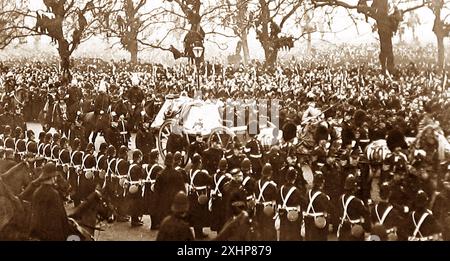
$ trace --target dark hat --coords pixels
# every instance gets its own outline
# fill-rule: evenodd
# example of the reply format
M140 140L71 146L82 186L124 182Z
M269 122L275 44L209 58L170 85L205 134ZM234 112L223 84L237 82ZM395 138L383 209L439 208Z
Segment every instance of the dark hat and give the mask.
M388 182L383 182L380 187L379 192L380 198L384 200L388 199L390 195L391 191L390 183Z
M183 158L182 154L180 153L182 152L177 151L174 153L173 160L175 162L181 162Z
M298 174L296 169L292 167L289 167L289 168L286 174L286 181L292 181L297 179L297 174Z
M42 174L39 176L39 180L44 181L54 177L58 176L57 169L56 170L56 166L53 162L49 162L45 164L42 170Z
M241 170L249 170L251 167L251 162L248 158L244 158L242 162L241 163Z
M153 149L150 153L150 156L149 154L150 159L154 160L158 159L159 155L159 151L157 149Z
M221 158L221 160L219 162L218 166L219 170L224 171L228 168L228 163L226 159L225 158Z
M313 181L314 185L318 185L318 186L322 185L325 181L325 179L323 173L320 171L315 171L314 176L314 177Z
M108 156L114 156L116 152L116 150L114 146L113 145L109 145L107 149L107 152Z
M386 230L385 226L384 226L380 224L377 224L372 227L372 229L371 234L378 237L380 241L386 241L388 238L387 230Z
M189 201L187 196L183 191L179 191L175 196L172 203L171 207L171 211L175 213L185 213L189 211Z
M108 144L104 142L100 144L99 149L100 152L106 151L108 148Z
M272 173L272 165L270 163L266 163L263 167L261 172L262 176L265 176L266 177L271 175Z
M356 188L357 186L356 177L351 174L347 176L345 180L344 187L345 190L352 190Z
M170 152L168 152L165 157L164 164L167 166L172 166L174 161L174 157L172 153Z
M285 123L282 129L283 131L283 138L285 141L289 141L296 137L297 130L297 126L293 123L291 122Z
M416 207L418 209L426 207L428 203L428 195L423 190L419 190L416 195L416 197L414 203Z
M143 157L143 154L141 150L137 149L133 152L133 160L136 160Z
M395 148L399 147L403 149L407 149L408 147L407 143L406 143L404 135L399 129L396 128L390 131L389 130L386 141L389 150L393 151L396 149Z
M197 153L195 153L192 157L192 164L196 165L200 163L202 159L201 155ZM176 158L177 153L175 156ZM181 154L180 155L181 157Z

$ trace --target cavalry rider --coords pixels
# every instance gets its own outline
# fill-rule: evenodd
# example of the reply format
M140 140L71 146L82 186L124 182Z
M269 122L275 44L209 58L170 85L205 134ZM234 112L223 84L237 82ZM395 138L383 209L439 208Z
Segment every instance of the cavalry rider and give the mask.
M94 113L96 117L96 118L101 115L103 115L109 112L109 108L111 103L109 95L107 93L107 83L105 79L103 79L98 89L98 93L94 101Z
M416 195L414 203L414 210L410 214L406 223L406 228L409 241L435 241L442 240L441 226L439 225L432 212L427 208L429 201L428 196L423 190L419 190Z
M188 195L190 202L190 222L194 229L195 234L195 238L200 239L207 237L207 235L203 234L203 227L210 227L210 213L208 209L208 205L210 190L212 186L212 179L209 175L207 171L202 168L202 157L198 154L193 155L192 167L189 172L189 191Z
M140 219L142 215L143 209L143 199L142 195L143 189L143 181L146 177L142 164L143 156L142 152L137 148L133 153L133 159L128 172L129 177L130 181L129 193L127 195L127 202L128 200L130 205L129 209L129 213L131 217L131 227L140 226L144 225Z
M313 182L313 188L307 192L308 200L307 204L306 209L303 213L304 220L305 234L305 240L310 241L327 241L328 231L328 222L330 210L330 197L323 191L325 183L325 179L322 172L316 171Z
M381 225L385 231L390 241L394 241L398 239L405 240L404 231L402 231L405 221L402 213L390 203L391 190L390 183L386 182L383 182L380 187L380 201L370 207L371 218L373 226L377 225Z
M262 169L262 175L261 179L257 181L256 196L256 209L255 214L258 225L258 229L262 240L274 241L277 239L274 220L276 206L276 202L278 194L277 188L277 184L271 179L272 175L272 167L270 163L266 163Z
M250 160L252 167L252 171L253 171L252 175L254 179L259 179L261 176L262 165L263 151L263 147L260 142L256 137L259 132L259 125L257 121L252 121L247 127L247 133L250 138L247 142L244 151Z
M226 159L222 158L219 163L218 170L213 176L213 180L214 184L210 194L210 199L208 203L208 207L211 212L211 230L219 232L222 228L226 221L224 213L226 212L226 207L225 202L223 197L224 189L224 185L232 179L231 174L227 173L228 165Z
M337 234L338 240L345 241L360 240L364 240L364 230L369 231L369 227L368 226L370 223L368 218L369 214L363 201L355 196L355 192L358 190L356 178L352 175L348 175L345 180L344 187L344 194L341 196L338 210L340 214L340 223L338 227Z

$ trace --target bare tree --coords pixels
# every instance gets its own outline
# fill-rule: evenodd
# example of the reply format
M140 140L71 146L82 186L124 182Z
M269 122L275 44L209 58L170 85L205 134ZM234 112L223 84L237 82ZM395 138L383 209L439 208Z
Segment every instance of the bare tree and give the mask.
M151 26L160 23L155 18L157 14L156 10L145 10L146 4L149 2L146 0L115 0L111 10L105 10L102 25L102 30L108 38L118 38L122 47L130 53L130 60L132 63L136 63L138 59L138 53L141 49L139 46L141 41L143 41L147 35L147 31Z
M282 35L282 31L287 22L305 2L302 0L258 0L259 8L255 18L255 27L257 35L257 38L263 47L265 55L265 65L268 67L272 67L276 62L279 50L283 48L291 49L294 45L294 41L301 37L285 36Z
M396 5L393 12L389 14L388 0L373 0L372 6L368 6L367 0L359 0L357 5L353 5L341 0L312 0L316 7L330 6L333 7L342 7L351 10L357 10L357 12L365 15L367 22L369 17L375 20L380 44L380 53L379 57L383 73L387 71L393 72L394 68L394 59L392 41L393 36L396 32L400 23L403 18L403 14L425 6L425 1L417 4L404 10L400 10ZM404 2L400 0L398 4L413 4L418 1L413 0Z
M445 7L445 5L449 3L449 1L445 2L442 0L433 0L429 5L429 7L433 13L435 17L433 27L433 31L436 37L438 53L437 54L437 64L439 69L443 69L445 61L445 51L444 38L449 36L450 30L450 24L444 22L449 15L442 19L442 12Z
M2 35L0 44L0 48L6 47L15 39L24 38L30 36L45 35L51 38L53 44L57 45L58 52L61 60L60 64L63 80L67 82L71 78L70 69L71 65L70 58L72 54L82 42L88 39L98 31L98 22L101 15L101 11L107 4L107 0L90 0L89 2L73 0L42 0L47 10L39 10L35 12L30 11L26 5L19 6L14 4L4 7L0 13L0 19L7 23L1 27L0 35ZM35 21L34 26L25 22L28 18Z

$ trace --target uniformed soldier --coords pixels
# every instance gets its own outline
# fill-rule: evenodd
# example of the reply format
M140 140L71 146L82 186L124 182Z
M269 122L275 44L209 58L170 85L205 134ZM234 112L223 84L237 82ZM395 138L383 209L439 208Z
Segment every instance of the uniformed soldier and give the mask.
M232 171L231 170L236 168L240 168L241 163L245 156L242 152L241 144L239 143L234 143L232 149L228 155L226 155L226 157L228 165L228 171Z
M301 193L295 185L296 180L298 175L296 170L292 167L287 171L286 178L286 182L281 186L279 191L277 200L278 208L278 215L275 221L275 225L277 230L279 230L279 241L298 241L302 240L301 232L302 216L302 199Z
M261 179L257 181L256 194L256 207L255 218L258 224L258 229L261 240L274 241L277 239L277 234L276 234L274 218L275 214L277 195L278 197L277 185L272 179L272 167L270 163L266 163L262 169L262 175Z
M184 158L181 152L178 151L173 154L174 156L173 162L175 170L179 172L184 178L185 183L188 184L189 182L189 178L187 173L185 169L182 167L184 162ZM186 191L189 191L188 187L186 187Z
M438 221L442 229L443 239L444 241L450 240L450 169L446 169L444 177L441 191L435 196L434 205L432 201L430 205L434 215ZM449 163L446 163L445 166L450 166Z
M325 183L324 175L320 171L316 171L314 176L313 185L312 189L308 191L308 197L306 209L303 213L304 220L305 234L305 240L310 241L327 241L329 224L328 220L330 220L330 203L331 205L330 197L323 191Z
M142 210L143 204L142 190L143 188L143 181L145 180L146 176L142 167L143 154L140 150L136 149L133 153L133 160L130 166L129 171L130 183L129 192L127 196L130 202L129 213L131 217L131 227L137 226L141 226L144 224L141 220L143 209Z
M70 143L72 144L74 140L78 138L81 142L81 147L83 148L86 146L90 133L88 135L85 128L82 124L82 116L81 111L78 111L76 116L75 121L72 125L68 136Z
M95 149L94 144L90 143L86 146L86 150L83 156L82 164L81 166L82 170L79 176L79 196L82 201L86 200L89 195L94 192L96 187L95 180L95 175L94 173L96 169L96 160L94 154Z
M211 192L210 199L208 203L208 206L211 212L211 230L219 232L222 228L225 222L225 215L226 207L224 199L224 187L226 183L230 181L232 177L227 171L228 167L226 159L222 158L219 163L218 169L216 173L214 173L213 178L213 186Z
M201 157L203 153L207 148L207 144L205 143L201 134L196 134L195 141L192 142L189 147L189 157L192 161L192 158L197 152Z
M364 230L368 231L369 217L369 213L365 206L363 201L355 196L355 192L357 191L357 182L355 176L349 174L345 180L344 189L344 193L340 199L338 212L340 216L340 221L337 232L338 240L344 241L357 240L364 240Z
M117 156L115 168L115 174L118 179L119 185L116 192L116 205L120 219L124 220L128 219L126 214L127 212L127 208L125 198L128 192L129 183L125 182L129 179L128 171L130 165L128 161L128 150L126 146L122 145L117 152Z
M428 197L424 191L420 190L417 194L414 203L414 208L406 222L406 230L408 237L408 241L435 241L442 240L442 231L440 226L435 218L433 214L428 208Z
M146 176L146 182L144 188L144 206L145 204L144 214L149 214L152 220L151 229L155 229L156 223L152 221L156 220L155 219L155 213L157 210L157 201L155 196L154 189L155 183L158 177L164 168L163 166L158 163L159 153L157 149L153 149L150 153L149 158L149 162L145 168Z
M378 225L382 225L385 230L388 237L388 240L393 241L398 240L396 239L402 240L406 239L403 229L405 221L401 212L390 203L391 189L389 183L385 182L380 185L380 202L377 203L371 206L370 212L373 226Z
M121 139L120 138L121 144L122 145L128 147L130 140L131 136L130 131L130 127L124 115L120 115L119 117L118 124L118 128Z
M256 138L256 136L259 132L259 126L257 122L252 122L254 123L250 123L247 127L247 131L250 138L250 139L246 144L244 151L249 159L250 159L252 166L252 175L254 179L260 179L261 177L262 164L263 152L263 146L262 146L260 141ZM255 131L251 129L252 127L253 129L252 124L254 124L256 128L256 133Z
M211 140L211 146L203 152L202 156L203 154L204 167L208 172L209 173L215 173L220 160L224 155L223 149L220 144L219 139L217 135L214 135Z
M82 166L84 155L84 151L81 151L81 141L77 138L75 138L72 145L71 158L71 166L69 169L69 183L72 188L71 198L73 201L75 206L77 206L81 203L81 199L79 193L79 177L82 173Z
M203 227L210 227L210 214L208 210L208 203L210 195L210 190L213 184L213 182L207 171L202 168L202 157L198 154L193 155L192 167L189 171L189 187L190 211L190 222L194 229L196 239L202 239L208 236L203 233Z
M136 144L136 148L141 150L144 156L143 157L143 163L148 162L149 155L152 149L156 148L156 143L155 138L153 134L150 129L150 123L148 122L142 122L138 124L138 130L136 136L135 142Z
M242 183L242 185L246 192L247 197L246 195L248 206L249 213L252 217L254 215L256 187L256 181L253 176L251 161L247 158L243 158L245 159L241 162L241 170L244 176Z

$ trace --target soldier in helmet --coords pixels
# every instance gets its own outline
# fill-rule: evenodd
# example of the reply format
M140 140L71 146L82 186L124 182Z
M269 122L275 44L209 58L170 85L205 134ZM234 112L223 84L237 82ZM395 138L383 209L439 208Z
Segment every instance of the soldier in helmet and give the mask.
M189 201L187 196L185 192L179 191L175 196L172 203L171 208L171 214L165 218L162 222L161 226L156 239L158 241L193 241L194 239L190 226L187 220L189 208Z
M239 142L235 142L232 149L228 155L226 155L226 157L228 165L228 171L232 171L231 170L236 168L240 168L241 163L245 156L242 152L241 144Z
M302 205L304 205L302 198L302 194L299 189L295 185L295 181L296 183L298 172L292 167L290 167L287 172L286 176L286 180L284 184L280 187L277 200L278 206L278 216L275 222L276 229L279 230L279 241L297 241L302 240L301 231L302 216L301 213Z
M248 158L244 158L244 159L241 163L241 170L244 176L244 178L242 182L242 185L246 192L247 197L247 201L249 205L249 211L255 211L254 210L255 204L256 182L256 181L252 174L252 167L251 162ZM249 213L252 215L255 213L253 212Z
M81 166L82 170L79 176L79 196L82 201L86 200L91 193L95 191L96 184L94 179L95 175L94 173L96 169L96 160L94 154L95 149L93 143L89 143L86 148L83 158Z
M344 241L357 240L364 240L364 230L368 231L369 229L368 225L370 224L369 219L369 214L363 201L354 195L358 188L356 177L352 175L348 175L345 180L344 187L344 194L340 198L339 206L338 211L340 217L340 221L337 232L338 240Z
M262 176L257 182L256 193L256 206L255 217L258 224L258 230L262 240L274 241L277 239L275 227L274 220L276 205L277 195L278 197L277 185L272 179L272 167L270 163L266 163L263 167L261 172Z
M202 239L208 236L203 233L203 228L209 226L210 216L208 208L208 204L210 193L210 189L213 184L212 180L207 171L202 168L202 157L198 154L193 155L192 167L189 173L189 192L188 196L190 200L190 222L194 229L196 239Z
M99 151L96 156L96 161L95 180L95 184L98 185L103 186L105 179L106 174L108 167L108 158L107 151L108 147L107 143L101 143L99 147Z
M163 166L158 163L159 153L157 149L153 149L149 155L149 161L147 167L145 168L146 176L146 181L144 189L144 205L145 207L144 214L149 214L152 219L152 229L155 229L157 224L154 222L155 218L155 214L157 210L157 202L155 192L155 183L158 177L164 168Z
M70 161L71 165L69 169L69 183L72 188L71 198L74 202L74 205L77 206L81 203L81 199L79 193L79 182L80 176L82 172L82 166L84 154L84 151L81 150L81 142L77 137L73 142L72 146L71 159Z
M83 149L86 145L90 134L86 133L86 129L85 128L82 124L82 115L81 111L78 111L76 116L75 121L72 125L68 136L71 144L77 137L80 141L82 141L81 145Z
M133 153L133 160L130 166L129 170L129 174L131 185L127 197L130 202L129 213L131 217L131 226L140 226L144 224L140 219L142 215L143 211L142 183L137 183L144 179L145 181L146 176L142 167L143 153L137 148Z
M208 172L209 173L215 173L217 169L218 164L220 160L224 155L223 149L220 144L219 139L217 135L214 135L211 140L211 146L203 152L202 156L203 158L204 163L204 167Z
M118 178L119 185L116 192L117 194L116 201L116 205L120 219L125 220L127 219L127 205L125 199L128 192L128 183L124 182L129 178L128 171L130 165L128 161L128 149L124 144L117 150L117 155L114 173Z
M252 177L255 179L259 179L261 176L262 165L263 151L263 147L260 141L255 136L259 133L259 123L255 121L250 123L247 127L247 131L250 138L247 142L244 151L251 162L252 168Z
M174 157L172 153L167 153L165 160L165 168L157 178L155 184L155 196L157 200L157 211L155 211L155 219L151 222L156 224L154 225L158 227L160 223L170 212L171 204L176 194L180 191L185 191L185 179L182 174L174 169L173 161L173 157Z
M380 185L380 201L377 203L371 206L370 212L371 214L371 219L373 226L377 225L381 225L385 230L389 240L392 241L399 239L400 240L405 240L406 238L403 230L405 221L401 212L390 203L391 190L390 183L385 182Z
M225 184L231 180L231 175L227 172L228 166L226 159L222 158L219 163L218 169L216 173L214 173L213 178L213 184L211 192L210 199L208 203L208 207L210 208L211 214L211 230L216 231L220 231L225 223L225 215L226 207L223 196L224 196L224 188Z
M433 214L428 208L429 200L428 196L423 190L419 190L416 195L413 210L410 214L406 222L406 230L408 237L408 241L435 241L442 240L442 230L439 224Z
M185 169L182 167L184 162L184 158L181 152L178 151L173 154L174 156L173 164L176 171L177 171L184 177L186 185L189 181L189 178L187 173ZM188 191L188 189L186 186L186 191Z
M319 171L316 171L313 182L313 188L307 192L308 196L306 209L303 213L305 230L305 240L310 241L327 241L328 231L328 225L329 215L331 211L330 204L331 204L330 197L323 191L325 183L325 179L323 173Z
M196 134L195 139L196 140L192 142L189 147L189 157L192 161L192 157L197 153L202 156L203 152L207 149L207 145L203 139L203 138L201 134Z
M155 138L153 134L150 129L150 125L149 121L139 122L136 137L136 148L140 149L142 152L144 156L143 158L143 162L148 162L149 153L156 147L156 143Z

